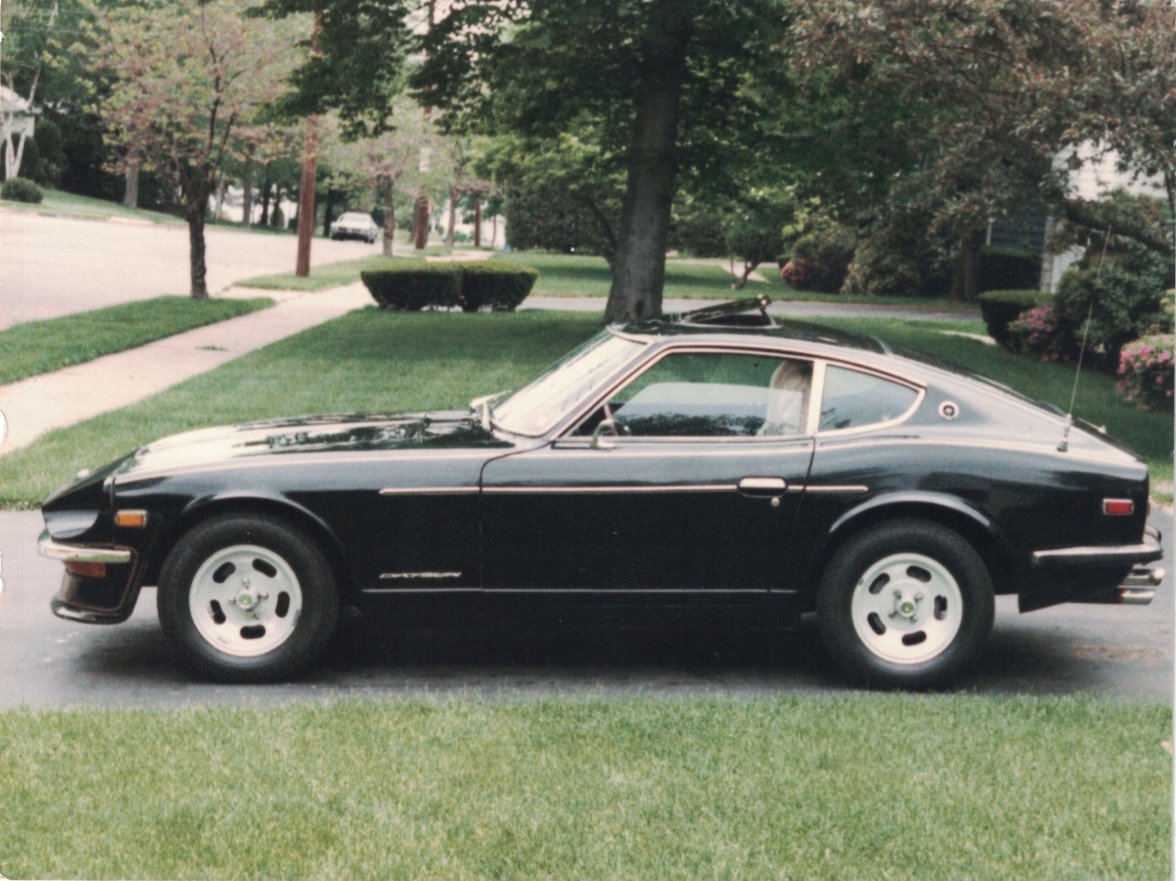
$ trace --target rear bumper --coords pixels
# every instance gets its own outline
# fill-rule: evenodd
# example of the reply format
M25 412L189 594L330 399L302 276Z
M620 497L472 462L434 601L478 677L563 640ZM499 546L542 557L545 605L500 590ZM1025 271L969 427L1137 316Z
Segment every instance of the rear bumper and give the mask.
M133 549L121 547L103 547L69 544L56 541L45 530L38 541L38 550L45 557L62 561L67 565L60 589L50 603L52 611L60 618L88 623L112 624L124 621L132 614L138 593L138 559ZM83 564L102 564L102 574L98 576L71 571L70 563Z
M1154 562L1162 558L1163 554L1159 530L1149 524L1145 528L1144 540L1137 544L1122 546L1088 546L1035 551L1032 556L1034 566L1069 566L1080 567L1125 564L1137 565Z
M1162 536L1155 527L1147 525L1141 543L1121 546L1088 546L1043 550L1032 553L1033 568L1027 588L1020 593L1019 605L1022 612L1067 602L1138 605L1145 605L1151 602L1164 575L1163 568L1152 565L1163 558Z

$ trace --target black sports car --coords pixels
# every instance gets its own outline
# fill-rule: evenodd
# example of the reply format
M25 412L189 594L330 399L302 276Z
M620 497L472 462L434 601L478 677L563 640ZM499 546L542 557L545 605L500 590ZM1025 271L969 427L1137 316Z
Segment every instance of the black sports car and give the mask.
M1145 462L1098 431L982 378L959 373L868 337L769 318L761 300L759 313L740 303L606 329L517 392L478 398L468 411L282 419L193 432L160 440L76 479L45 502L41 552L65 561L65 580L51 607L60 617L111 624L128 618L144 585L156 585L161 625L189 662L209 676L238 682L285 678L315 658L335 629L340 607L429 597L565 595L565 601L770 604L791 614L816 611L824 639L852 679L917 688L943 682L976 656L992 626L995 594L1016 593L1022 612L1068 601L1148 603L1159 580L1160 536L1147 526L1148 474Z

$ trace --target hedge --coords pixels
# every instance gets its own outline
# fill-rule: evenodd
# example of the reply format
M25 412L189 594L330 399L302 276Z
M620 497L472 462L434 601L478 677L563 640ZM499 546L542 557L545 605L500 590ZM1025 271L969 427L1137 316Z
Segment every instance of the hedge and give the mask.
M433 264L422 261L396 261L383 268L361 272L361 279L378 304L383 308L407 311L418 311L426 307L451 307L459 304L461 285L461 272L452 264Z
M5 181L0 187L0 198L12 201L34 204L41 203L43 199L43 192L40 186L25 178L18 177Z
M1047 301L1048 295L1038 290L1002 290L983 293L979 296L980 309L990 336L1006 349L1011 347L1012 341L1008 328L1009 324L1017 319L1021 313Z
M530 293L538 277L538 270L524 266L502 266L494 263L457 263L461 270L461 305L464 312L476 312L486 305L493 311L513 311Z
M449 308L460 306L464 311L473 312L486 306L495 311L513 311L530 292L538 276L537 270L523 266L502 266L480 262L429 263L424 261L395 260L378 269L363 271L360 278L381 308L409 311L418 311L425 308Z

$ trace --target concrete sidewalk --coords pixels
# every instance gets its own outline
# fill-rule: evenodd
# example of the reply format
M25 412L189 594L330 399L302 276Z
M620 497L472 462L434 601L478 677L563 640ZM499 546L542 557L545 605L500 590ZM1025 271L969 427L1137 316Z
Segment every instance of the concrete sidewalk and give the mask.
M365 287L358 283L316 294L256 291L231 291L220 296L271 296L279 302L270 308L172 336L144 346L0 387L0 409L7 423L8 435L0 447L1 456L29 445L45 433L136 402L267 345L372 303Z

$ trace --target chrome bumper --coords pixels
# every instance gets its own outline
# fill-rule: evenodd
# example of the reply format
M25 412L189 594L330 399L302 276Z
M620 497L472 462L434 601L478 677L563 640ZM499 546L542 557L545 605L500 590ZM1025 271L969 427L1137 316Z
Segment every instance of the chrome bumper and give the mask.
M98 547L68 544L55 541L46 530L42 532L38 542L38 551L43 556L65 562L123 564L130 563L133 557L132 551L126 548L108 547Z
M1037 551L1032 554L1033 566L1053 565L1068 566L1089 566L1124 564L1143 564L1160 560L1163 555L1160 531L1149 524L1145 528L1144 540L1138 544L1118 546L1088 546L1064 548Z

